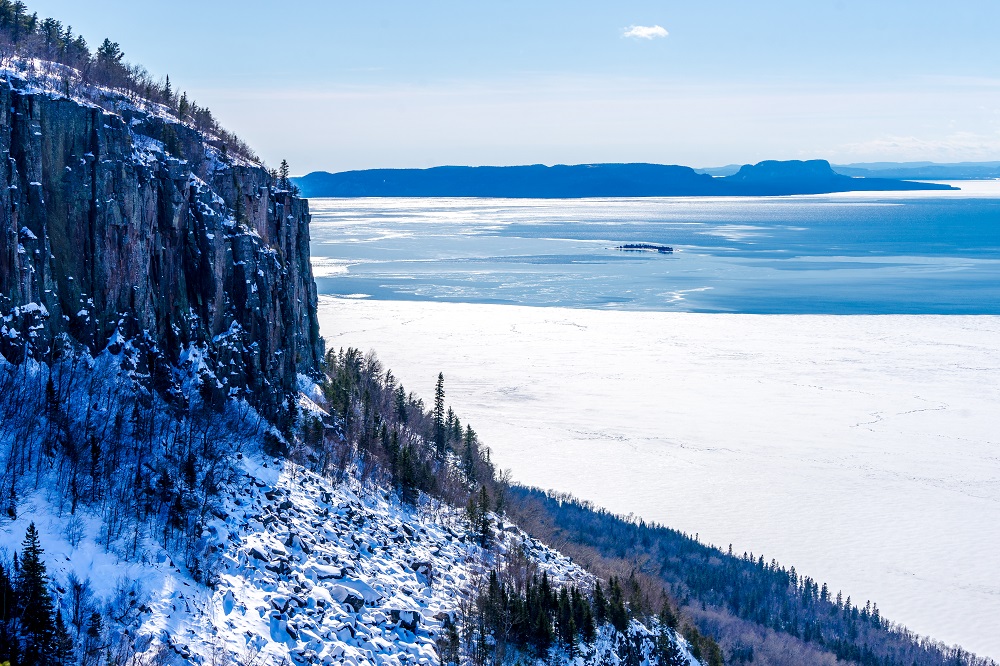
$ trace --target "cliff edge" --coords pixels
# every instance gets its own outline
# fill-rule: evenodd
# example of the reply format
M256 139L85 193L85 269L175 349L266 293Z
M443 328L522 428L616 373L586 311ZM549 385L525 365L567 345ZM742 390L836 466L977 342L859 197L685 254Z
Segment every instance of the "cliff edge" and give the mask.
M140 369L148 372L161 395L171 396L171 369L195 349L218 390L233 396L243 395L272 416L295 387L296 375L316 370L324 354L316 314L317 293L309 261L309 212L307 202L293 194L262 166L227 154L225 145L176 120L141 111L123 102L114 112L49 91L37 90L12 75L0 81L0 353L10 361L49 360L68 345L83 345L93 354L130 339L140 351Z

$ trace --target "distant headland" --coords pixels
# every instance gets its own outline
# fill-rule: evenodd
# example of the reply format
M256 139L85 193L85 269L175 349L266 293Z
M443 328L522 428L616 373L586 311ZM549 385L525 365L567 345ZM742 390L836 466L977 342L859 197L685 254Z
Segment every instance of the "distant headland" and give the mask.
M947 185L874 177L853 177L837 173L825 159L804 161L767 161L741 167L735 174L717 177L683 166L640 163L613 164L494 166L444 166L425 169L371 169L336 173L316 172L293 179L304 197L453 197L554 198L698 196L774 196L861 191L947 190L959 189Z

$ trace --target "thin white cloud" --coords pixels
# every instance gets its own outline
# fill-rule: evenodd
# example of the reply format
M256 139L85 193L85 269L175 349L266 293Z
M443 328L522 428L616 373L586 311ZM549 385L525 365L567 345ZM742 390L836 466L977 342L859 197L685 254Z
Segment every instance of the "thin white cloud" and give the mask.
M919 160L958 161L993 160L1000 152L1000 132L992 134L982 134L971 132L956 132L945 136L927 137L888 135L865 142L847 143L840 152L850 155L871 156L888 156L885 158Z
M663 38L668 36L668 31L660 25L647 26L633 25L623 30L622 36L626 38L651 40L657 38Z

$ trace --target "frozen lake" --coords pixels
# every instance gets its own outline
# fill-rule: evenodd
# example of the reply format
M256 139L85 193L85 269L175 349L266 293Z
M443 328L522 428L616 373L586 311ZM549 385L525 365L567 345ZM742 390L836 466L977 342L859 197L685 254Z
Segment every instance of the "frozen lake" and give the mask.
M437 372L445 372L448 401L493 450L495 459L520 482L570 492L620 513L634 513L699 536L705 541L775 558L862 601L871 598L887 616L920 632L992 656L1000 656L1000 350L1000 317L903 317L769 316L597 311L487 305L323 299L320 325L330 345L373 348L409 389L430 397Z
M1000 315L1000 182L964 183L961 193L877 194L738 200L611 200L577 201L431 200L313 200L313 256L321 298L321 325L329 345L374 349L408 388L430 399L438 371L445 372L448 401L520 482L571 493L622 514L632 513L696 535L703 541L776 559L860 601L875 600L884 614L918 632L993 657L1000 657ZM624 254L613 249L622 241L674 244L674 256Z

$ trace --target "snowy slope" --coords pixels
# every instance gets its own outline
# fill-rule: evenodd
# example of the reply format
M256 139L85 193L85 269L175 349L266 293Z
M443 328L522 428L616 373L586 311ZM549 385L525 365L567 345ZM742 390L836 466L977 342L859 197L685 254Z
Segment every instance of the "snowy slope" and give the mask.
M98 522L57 515L39 492L22 503L19 518L0 527L0 546L10 553L17 549L29 521L39 527L51 578L65 591L70 574L89 582L95 598L130 597L131 619L111 627L117 632L130 631L136 651L152 654L160 648L176 661L195 663L276 663L415 664L439 664L435 641L459 615L460 604L474 581L489 569L497 553L521 548L556 585L591 586L591 577L565 557L537 542L510 524L503 524L492 554L464 537L463 515L458 511L425 498L419 507L404 506L384 490L334 484L289 462L243 459L241 480L229 488L224 511L209 523L203 537L215 544L214 589L199 584L156 543L144 542L134 562L103 550ZM606 625L594 645L581 654L587 662L617 663L614 632ZM652 632L635 622L632 633L644 640L646 655L652 650ZM82 539L74 547L71 524L81 528ZM568 658L553 650L557 662Z

